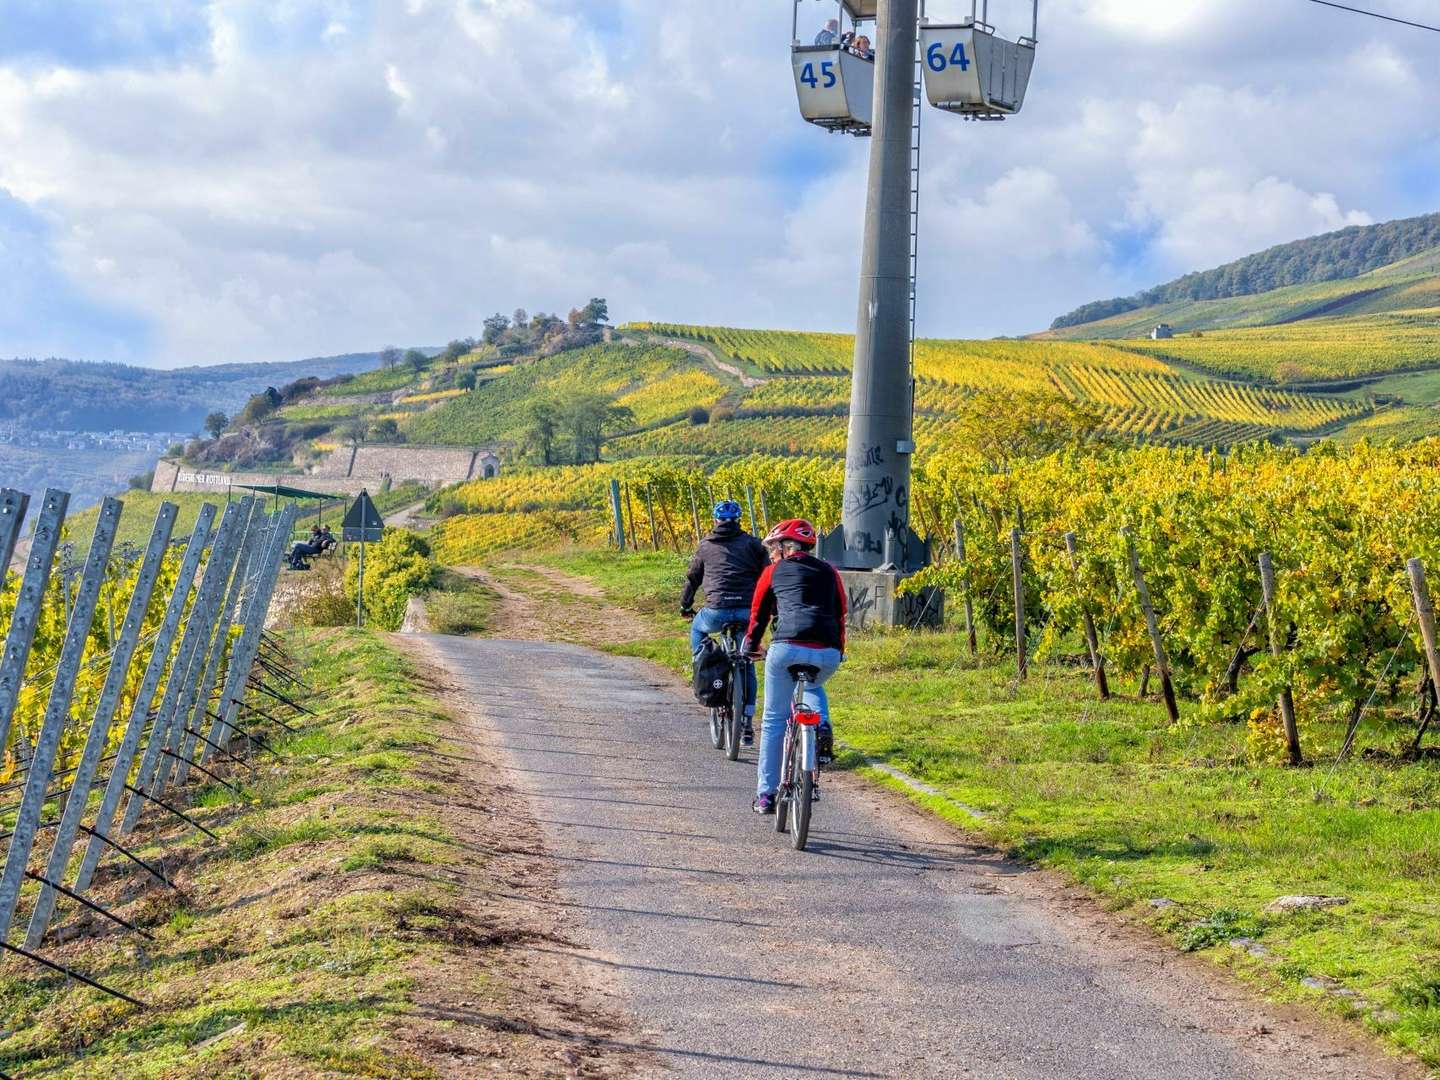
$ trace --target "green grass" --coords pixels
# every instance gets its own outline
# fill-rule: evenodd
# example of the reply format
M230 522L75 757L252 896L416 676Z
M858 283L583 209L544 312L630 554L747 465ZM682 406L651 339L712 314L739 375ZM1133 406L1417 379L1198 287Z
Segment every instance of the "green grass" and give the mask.
M218 493L156 493L132 490L117 495L123 506L114 547L118 553L126 543L142 550L149 540L161 502L173 502L180 509L171 537L176 539L190 535L201 506L207 502L217 503L223 508L226 494L222 488ZM75 557L80 560L88 550L100 509L96 506L70 516L65 525L64 538L75 543Z
M459 849L441 822L386 796L381 784L412 791L459 789L459 776L437 781L423 774L425 757L410 751L434 744L442 713L416 684L414 671L374 635L344 630L313 635L301 645L312 681L329 692L319 705L321 725L300 735L270 734L284 760L245 785L252 804L241 806L209 789L195 799L197 816L226 840L219 846L192 833L141 833L142 856L167 855L166 867L184 866L185 897L156 890L121 908L157 936L142 957L113 934L67 950L68 961L153 1005L147 1012L100 997L94 991L9 964L0 983L0 1072L30 1076L138 1078L332 1075L415 1078L435 1075L396 1035L426 972L451 961L444 928L460 917L452 887L422 875L395 873L409 866L460 862Z
M499 597L493 590L475 580L449 570L441 572L438 587L425 596L426 609L432 630L439 634L466 635L481 632L490 625Z
M1061 870L1105 897L1108 905L1152 922L1180 946L1237 966L1273 995L1343 1011L1351 1007L1301 984L1309 976L1331 978L1362 995L1364 1022L1433 1066L1440 1064L1440 866L1434 838L1440 834L1440 763L1356 759L1331 771L1333 748L1316 768L1292 769L1251 764L1243 726L1168 723L1159 702L1124 696L1098 703L1086 671L1074 664L1037 660L1030 679L1017 685L1011 665L996 655L972 662L959 635L889 633L854 638L846 664L831 684L838 736L863 754L887 762L985 815L984 824L945 800L926 800L934 809L1029 861ZM682 673L687 663L683 621L673 614L684 562L676 555L580 552L541 557L558 568L596 581L617 603L653 614L656 637L615 651L647 657ZM1265 904L1289 892L1340 895L1352 901L1344 907L1286 916L1265 914ZM1361 731L1360 747L1392 748L1409 728L1397 718L1370 717ZM1301 717L1307 746L1334 748L1344 734L1337 725ZM1259 937L1274 959L1267 963L1223 944L1236 936ZM1164 897L1180 905L1157 914L1147 901Z
M323 397L341 397L397 390L420 382L423 376L413 371L408 365L400 364L388 369L382 368L363 373L350 380L325 387L319 392Z

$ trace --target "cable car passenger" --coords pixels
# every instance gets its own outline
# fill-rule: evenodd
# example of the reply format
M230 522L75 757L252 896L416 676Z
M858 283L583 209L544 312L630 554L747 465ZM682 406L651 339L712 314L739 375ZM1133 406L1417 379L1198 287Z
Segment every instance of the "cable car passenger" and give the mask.
M875 55L871 45L870 39L865 35L856 36L850 46L850 51L855 55L868 61L873 61Z
M830 19L816 36L814 44L818 46L833 45L836 41L840 25L838 19Z

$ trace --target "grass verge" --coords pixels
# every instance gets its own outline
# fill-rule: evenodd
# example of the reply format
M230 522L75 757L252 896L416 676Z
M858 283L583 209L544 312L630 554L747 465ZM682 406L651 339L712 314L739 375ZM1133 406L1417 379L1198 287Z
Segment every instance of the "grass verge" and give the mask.
M1251 761L1243 726L1168 723L1158 702L1123 696L1099 703L1084 668L1060 659L1036 663L1023 683L999 654L971 660L958 634L890 633L853 638L846 665L830 684L838 736L857 751L847 763L863 769L866 757L887 763L936 788L946 799L906 794L1029 861L1063 871L1102 895L1109 906L1149 922L1180 946L1234 967L1274 996L1350 1015L1435 1068L1440 1062L1440 764L1357 758L1336 768L1289 769ZM675 614L685 563L672 554L573 551L534 559L598 583L613 603L648 615L654 637L608 647L686 671L685 623ZM1345 897L1345 905L1291 914L1267 913L1269 903L1290 893ZM1396 739L1401 724L1382 718L1367 720L1364 738L1372 746ZM1343 733L1317 721L1304 732L1309 746L1337 745ZM947 798L981 811L981 822ZM867 769L881 783L897 782Z
M428 751L440 744L445 717L411 666L375 635L343 630L310 632L299 645L310 681L324 693L309 729L272 740L281 757L257 759L258 772L241 774L243 802L218 785L193 792L193 815L222 837L221 843L177 831L153 811L138 836L141 856L162 862L181 892L148 885L110 858L97 886L99 896L155 935L153 943L117 934L71 912L41 951L149 1003L144 1011L9 961L0 979L0 1010L6 1035L0 1045L0 1071L13 1075L89 1078L354 1076L416 1078L438 1075L423 1041L412 1037L416 997L443 972L464 965L474 999L493 1001L501 980L470 945L477 919L462 909L463 873L483 866L484 857L457 839L445 812L450 797L468 789L454 766Z
M435 587L425 595L426 613L432 630L436 633L452 635L466 635L481 632L491 625L499 599L494 590L480 582L450 570L442 570Z

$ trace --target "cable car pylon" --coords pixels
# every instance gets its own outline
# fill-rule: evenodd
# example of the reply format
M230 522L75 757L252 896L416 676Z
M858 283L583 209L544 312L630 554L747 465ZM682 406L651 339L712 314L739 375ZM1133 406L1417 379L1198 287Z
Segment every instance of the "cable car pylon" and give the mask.
M865 622L938 622L943 610L935 594L901 598L895 591L900 579L929 562L928 546L910 526L911 463L914 452L915 345L917 312L922 118L925 104L973 119L1002 119L1021 110L1031 73L1038 32L1038 0L1030 0L1031 34L1012 42L999 36L989 20L989 0L972 0L970 17L951 22L930 22L924 0L839 0L811 45L803 43L799 22L800 0L796 0L791 54L802 116L825 129L872 136L841 524L821 541L821 554L840 568ZM860 31L874 20L873 54ZM871 74L868 97L860 87L865 73Z

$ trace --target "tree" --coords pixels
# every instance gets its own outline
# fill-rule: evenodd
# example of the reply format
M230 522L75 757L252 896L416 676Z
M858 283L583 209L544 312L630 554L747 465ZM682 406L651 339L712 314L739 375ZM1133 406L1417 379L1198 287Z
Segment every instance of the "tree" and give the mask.
M512 327L516 330L522 330L527 328L529 323L529 315L523 307L518 307L511 316Z
M476 344L473 338L451 340L441 354L442 361L450 363L457 362L472 351Z
M614 406L607 395L596 393L577 393L562 402L560 411L563 424L571 439L571 459L574 464L587 464L599 461L604 440L607 434L634 421L634 413L627 407Z
M381 368L388 369L393 367L400 362L402 354L400 350L394 346L386 346L381 350L379 358Z
M592 298L589 302L580 312L581 322L588 326L597 326L608 322L608 302L603 298Z
M238 418L240 424L251 424L259 422L272 413L283 403L283 399L279 392L272 386L261 393L251 396Z
M456 378L455 383L458 388L465 391L472 391L476 386L477 382L476 373L472 370L466 370Z
M353 446L357 446L364 440L368 430L368 424L363 419L352 419L340 426L337 431L341 438Z
M398 441L400 433L397 421L392 418L385 418L375 422L371 428L371 435L375 440L383 442L391 442Z
M503 338L510 325L510 320L499 312L484 320L482 340L487 344L499 344Z
M1041 391L990 390L973 396L957 418L952 437L958 444L971 448L995 465L1003 465L1017 458L1040 457L1062 448L1096 440L1103 428L1104 418L1095 407L1075 402L1058 394Z
M556 463L554 459L555 444L559 420L559 410L555 403L544 399L540 399L531 402L527 410L527 425L524 440L527 451L533 451L539 458L542 465L548 466Z
M222 411L217 410L208 414L204 421L204 428L213 438L217 438L226 430L230 422L229 417Z
M404 363L411 368L411 370L417 374L423 370L429 362L424 353L416 349L410 349L404 355Z
M149 491L153 484L154 470L150 470L149 472L133 475L128 480L128 488L132 490L145 491Z

